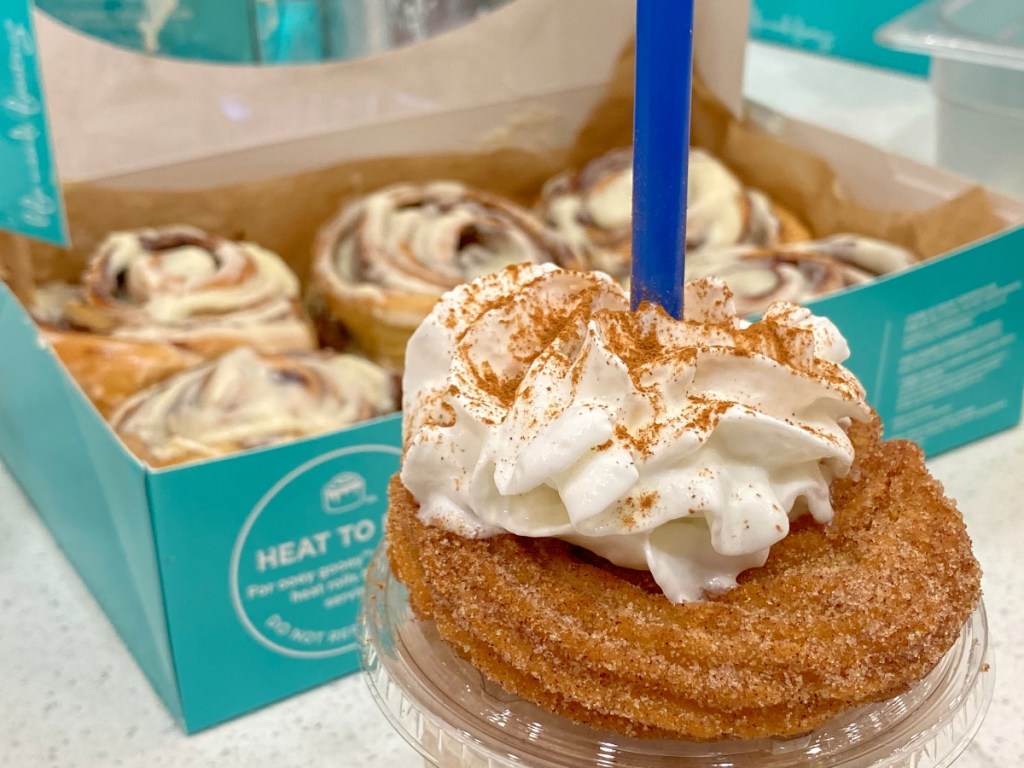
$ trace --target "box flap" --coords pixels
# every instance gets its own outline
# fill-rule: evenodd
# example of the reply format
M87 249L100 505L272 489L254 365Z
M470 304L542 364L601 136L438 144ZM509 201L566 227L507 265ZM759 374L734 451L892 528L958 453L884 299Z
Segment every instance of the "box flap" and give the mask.
M359 668L357 613L364 589L366 568L382 535L389 480L399 467L400 416L393 414L342 431L210 461L158 471L150 476L154 520L166 597L167 618L188 731L198 730Z
M269 67L213 64L147 56L93 40L40 14L38 32L59 163L65 178L77 180L97 178L246 148L259 147L418 116L456 112L486 104L521 102L540 95L600 84L606 78L615 56L631 33L633 8L620 0L560 0L555 9L547 0L519 0L472 23L419 44L367 59L318 65ZM477 137L463 134L463 140L471 145ZM425 144L438 140L438 136L424 136Z
M171 712L180 717L180 708L168 641L143 471L137 462L125 452L40 339L39 332L6 287L0 283L0 454L64 551Z
M38 31L59 166L66 180L85 180L116 177L227 154L224 165L204 163L190 175L181 170L120 179L124 184L210 186L326 165L360 157L516 146L541 149L567 145L588 109L599 99L617 56L633 34L635 4L616 0L518 0L467 25L424 42L375 57L347 62L285 67L228 66L151 57L92 40L39 14ZM725 103L739 112L749 0L697 0L695 56L701 76ZM387 126L418 120L417 131L392 132Z

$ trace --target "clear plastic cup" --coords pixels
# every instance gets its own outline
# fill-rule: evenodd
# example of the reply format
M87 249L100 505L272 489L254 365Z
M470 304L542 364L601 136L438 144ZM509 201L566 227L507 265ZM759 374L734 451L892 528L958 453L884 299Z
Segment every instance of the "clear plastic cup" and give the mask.
M370 566L363 608L362 650L364 671L374 698L396 729L424 757L427 765L449 768L585 768L651 768L671 765L675 768L792 768L803 765L818 768L940 768L949 765L961 754L980 727L992 697L994 676L987 658L987 624L983 605L967 621L959 638L932 673L902 696L850 711L809 734L789 739L731 740L709 743L637 739L580 725L540 709L504 691L455 654L439 636L433 623L417 620L411 611L404 586L392 577L383 545Z

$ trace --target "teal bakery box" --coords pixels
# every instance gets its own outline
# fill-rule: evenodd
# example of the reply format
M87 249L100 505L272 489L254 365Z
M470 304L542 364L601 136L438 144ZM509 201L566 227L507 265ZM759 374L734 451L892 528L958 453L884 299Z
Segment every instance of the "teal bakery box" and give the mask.
M177 468L149 470L124 449L57 360L20 305L0 283L0 454L168 706L188 732L201 729L356 669L354 625L364 565L381 533L386 478L398 467L399 419L395 415L315 438ZM86 124L108 139L61 158L61 170L82 179L104 179L84 205L81 184L66 194L72 236L81 252L112 229L182 220L223 233L238 232L289 257L308 252L309 236L295 234L336 210L314 184L322 171L352 190L409 168L394 159L413 156L422 174L428 152L446 161L430 173L465 173L480 185L496 188L533 167L537 183L519 194L537 193L544 167L514 149L565 148L601 98L616 56L629 38L633 11L620 0L519 0L481 20L487 34L460 29L416 49L300 73L346 99L336 99L349 117L368 89L378 96L359 124L342 125L323 113L287 120L277 110L316 99L289 100L274 78L262 88L243 68L199 69L173 62L119 61L133 55L110 48L77 50L69 31L49 26L49 42L104 65L105 78L79 77L56 102L57 151L72 126ZM1024 378L1024 203L993 194L1001 232L885 280L820 301L816 309L833 316L855 349L851 362L894 436L912 437L933 454L1019 422ZM965 192L967 181L775 114L764 127L827 160L853 201L886 209L929 208ZM745 0L702 0L696 58L705 83L727 104L740 104L746 12ZM167 88L180 80L184 102L165 98L149 112L124 102L109 126L97 110L79 116L73 105L94 103L92 88L122 84L115 78ZM221 101L224 113L193 135L197 75L219 93L275 95L274 103ZM243 124L247 108L270 114L269 122ZM443 65L455 90L429 75ZM244 197L223 191L235 182L247 184ZM632 115L628 99L618 99L620 120ZM529 45L525 72L511 65ZM279 136L281 126L314 132ZM138 88L111 87L110 93L141 93ZM139 131L143 118L154 119L148 133ZM359 158L358 173L340 166ZM67 68L71 53L52 64Z
M356 626L365 568L381 535L388 479L398 469L400 417L394 414L338 432L216 460L160 470L148 469L126 450L63 369L11 292L0 282L0 455L120 634L156 691L187 731L195 731L357 669Z
M895 276L807 304L815 311L833 320L847 338L853 354L847 364L866 387L869 400L883 418L886 436L913 439L931 456L1015 425L1020 421L1024 383L1024 226L1005 232Z

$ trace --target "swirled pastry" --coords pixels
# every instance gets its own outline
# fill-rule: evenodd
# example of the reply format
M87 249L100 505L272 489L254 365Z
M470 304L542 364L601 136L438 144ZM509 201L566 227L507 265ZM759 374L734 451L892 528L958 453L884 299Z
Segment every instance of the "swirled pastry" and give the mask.
M842 265L845 282L851 285L872 280L877 277L911 267L919 262L914 253L894 243L862 235L843 233L811 241L793 243L789 245L795 251L815 253L834 259Z
M577 173L564 173L550 180L544 187L539 209L546 222L582 253L587 267L608 273L620 282L626 282L630 274L632 226L632 149L626 148L610 152L593 160ZM704 150L692 148L689 156L687 229L687 253L745 243L767 246L808 238L809 234L795 216L771 201L760 191L747 187L720 161Z
M265 355L243 347L169 378L128 398L111 417L111 424L130 449L150 465L158 467L220 455L335 430L397 409L397 390L393 376L371 362L355 356L320 353L297 353L286 355Z
M692 278L715 276L724 279L733 292L737 310L742 314L751 314L763 311L776 301L803 302L855 285L871 281L884 274L912 266L918 261L913 254L898 245L858 235L841 234L819 240L793 243L774 247L737 246L729 248L706 249L687 258L686 275Z
M297 278L278 256L254 244L230 241L186 225L110 234L98 248L82 276L80 297L68 301L64 311L71 328L131 339L169 342L208 358L243 344L268 353L311 349L316 347L312 329L301 308Z
M404 466L391 485L387 532L389 560L419 618L435 621L439 634L485 675L524 699L583 723L636 735L702 740L793 736L811 730L847 709L890 698L926 676L949 649L980 598L980 573L960 514L926 470L920 449L904 441L881 442L880 425L864 401L864 391L842 363L850 351L832 324L793 304L777 304L753 325L736 317L728 289L718 280L688 283L682 322L647 304L630 313L624 291L607 277L522 267L449 293L411 340L404 384Z
M573 251L528 211L500 197L447 180L425 184L399 184L347 204L319 233L310 279L310 305L322 337L332 346L343 348L348 342L383 364L400 370L408 337L444 292L476 277L515 263L553 263L563 266L575 265Z
M103 334L71 329L71 322L66 313L68 305L81 301L82 292L79 286L53 281L36 289L28 311L40 326L41 338L48 344L103 417L107 418L126 399L138 391L182 370L198 365L204 359L198 354L166 342L129 339Z
M42 328L43 337L53 350L89 399L95 404L100 414L107 418L127 399L139 391L179 372L200 364L204 360L199 355L171 344L157 341L131 340L110 336L85 332Z

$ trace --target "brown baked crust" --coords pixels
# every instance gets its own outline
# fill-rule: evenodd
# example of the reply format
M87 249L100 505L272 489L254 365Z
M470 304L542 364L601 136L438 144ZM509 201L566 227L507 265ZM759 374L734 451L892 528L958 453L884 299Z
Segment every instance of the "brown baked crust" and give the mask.
M378 293L361 292L357 286L338 289L323 278L323 258L317 257L310 281L307 304L320 340L326 346L340 351L359 352L391 371L403 371L406 346L411 335L436 304L437 297L404 292Z
M440 634L483 673L516 694L573 720L638 736L666 736L695 740L798 735L816 727L848 708L893 697L924 677L950 648L980 597L980 573L961 515L927 471L920 448L906 441L879 442L877 423L852 430L858 456L850 476L833 484L834 523L824 528L802 518L787 538L773 547L767 565L742 574L738 588L704 602L674 605L664 598L647 574L617 568L561 541L504 536L472 541L419 522L415 501L396 476L392 483L387 533L389 557L396 576L408 586L411 606L418 617L435 620Z
M773 201L771 205L772 211L779 223L779 244L785 244L810 240L812 236L809 229L795 213L778 203Z
M192 352L164 342L128 340L91 333L43 328L42 334L75 380L104 417L108 418L129 397L143 389L202 362L202 357Z

